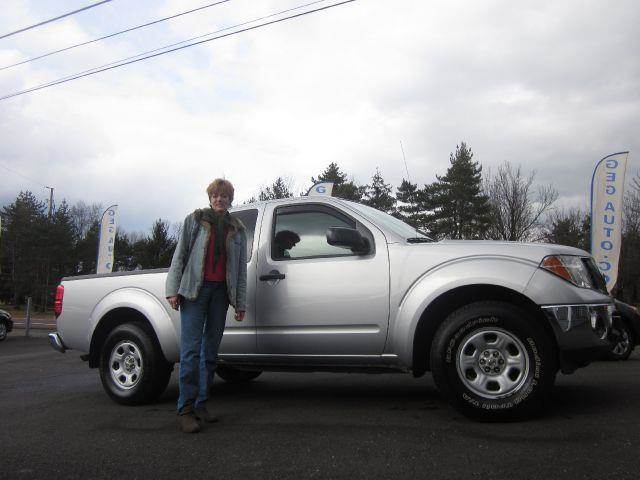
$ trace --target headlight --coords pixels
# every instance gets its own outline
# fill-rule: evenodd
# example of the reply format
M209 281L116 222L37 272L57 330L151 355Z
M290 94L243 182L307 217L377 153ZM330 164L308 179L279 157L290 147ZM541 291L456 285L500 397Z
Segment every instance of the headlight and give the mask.
M595 288L593 281L589 272L581 257L568 255L552 255L544 258L540 265L540 267L557 275L579 287L588 288Z

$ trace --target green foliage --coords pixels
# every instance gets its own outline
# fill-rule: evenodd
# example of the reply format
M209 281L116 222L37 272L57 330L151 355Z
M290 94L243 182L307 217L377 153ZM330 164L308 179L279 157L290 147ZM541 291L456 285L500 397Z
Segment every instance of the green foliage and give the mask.
M45 204L37 200L31 192L21 192L13 203L2 208L2 273L2 290L1 295L4 301L10 301L15 305L21 304L26 296L38 296L42 294L40 286L43 282L45 273L44 266L46 262L48 247L48 241L47 231L48 223Z
M392 214L395 210L396 199L391 195L392 189L391 184L386 184L378 168L376 168L376 171L372 178L372 181L370 185L366 185L364 189L364 199L363 203L386 213Z
M579 209L558 210L551 213L547 222L547 232L545 238L549 243L571 246L588 251L590 250L590 215Z
M293 196L290 185L291 182L287 182L281 177L277 177L277 178L272 184L272 185L262 189L259 194L258 199L260 201L275 199L288 198Z
M150 236L137 241L133 246L134 261L141 269L162 268L169 267L177 241L169 232L169 223L161 219L157 219L153 224Z
M332 192L332 196L357 202L362 202L366 187L356 185L353 180L354 179L347 181L347 175L341 171L338 165L333 161L318 177L317 179L313 177L311 179L312 185L321 182L331 182L334 184Z
M427 230L427 220L428 216L425 210L425 195L423 190L417 188L417 184L414 184L403 178L400 186L396 190L396 198L398 205L394 215L415 228L422 230Z
M427 219L429 231L438 238L465 239L477 239L485 237L490 222L488 198L482 193L482 168L480 164L473 160L473 153L463 141L450 156L451 165L444 176L436 176L437 181L425 187L423 194L424 198L423 202L427 210L431 212Z

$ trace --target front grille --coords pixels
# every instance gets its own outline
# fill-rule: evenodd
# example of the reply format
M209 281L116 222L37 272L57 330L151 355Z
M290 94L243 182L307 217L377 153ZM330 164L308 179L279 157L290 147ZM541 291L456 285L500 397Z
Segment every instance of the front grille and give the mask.
M593 259L590 257L582 257L582 261L587 269L593 284L597 290L603 293L608 295L609 293L607 289L606 284L605 278Z

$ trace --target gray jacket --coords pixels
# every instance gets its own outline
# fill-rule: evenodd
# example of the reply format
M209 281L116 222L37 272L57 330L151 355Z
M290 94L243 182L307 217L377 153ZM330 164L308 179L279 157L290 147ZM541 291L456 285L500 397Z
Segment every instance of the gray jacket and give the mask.
M167 297L179 295L191 300L196 299L203 281L206 255L211 233L211 225L202 219L198 209L185 218L181 233L174 253L167 277L165 289ZM241 221L232 216L232 222L225 240L226 252L226 279L229 301L236 311L246 311L247 259L247 242L245 228ZM196 231L197 222L201 225L193 242L193 235ZM190 258L187 259L189 247L193 243Z

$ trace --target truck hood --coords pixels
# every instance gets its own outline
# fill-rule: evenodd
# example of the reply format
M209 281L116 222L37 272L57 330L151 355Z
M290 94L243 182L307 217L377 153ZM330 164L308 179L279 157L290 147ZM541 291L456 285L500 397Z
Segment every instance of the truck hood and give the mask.
M516 257L538 263L545 257L549 255L566 255L591 256L589 252L573 247L544 243L532 243L501 241L479 240L445 240L432 244L419 244L421 247L434 246L438 245L445 257L458 254L461 256L478 255L494 255Z

